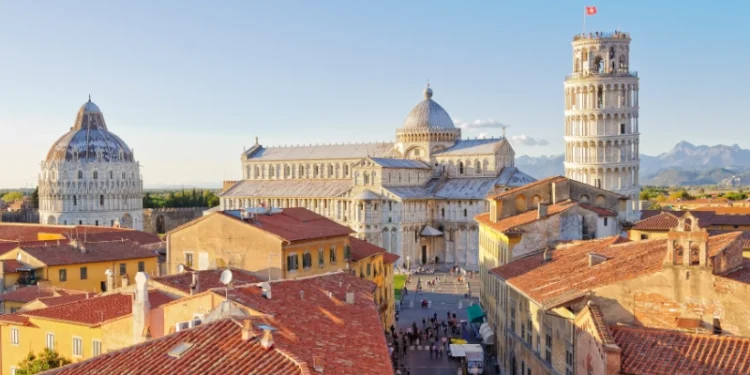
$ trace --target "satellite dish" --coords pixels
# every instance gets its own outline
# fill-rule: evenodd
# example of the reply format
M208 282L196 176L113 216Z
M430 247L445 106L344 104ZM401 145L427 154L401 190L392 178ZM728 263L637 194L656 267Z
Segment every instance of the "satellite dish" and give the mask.
M185 271L184 269L184 265L182 264L178 264L177 268L177 272L179 273L183 273Z
M225 285L226 287L232 281L233 277L233 275L230 269L225 269L221 274L220 279L221 283Z

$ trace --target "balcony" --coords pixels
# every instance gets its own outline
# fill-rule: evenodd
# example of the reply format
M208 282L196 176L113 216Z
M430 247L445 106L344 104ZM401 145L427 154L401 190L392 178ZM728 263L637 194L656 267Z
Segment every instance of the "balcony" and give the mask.
M638 72L634 71L600 72L588 72L579 72L566 75L565 80L566 81L577 79L598 78L602 78L633 77L638 78Z
M583 33L575 35L573 39L574 41L585 40L592 40L605 38L618 39L630 39L629 33L622 32L618 31L612 32L604 32L598 31L600 32L595 32Z

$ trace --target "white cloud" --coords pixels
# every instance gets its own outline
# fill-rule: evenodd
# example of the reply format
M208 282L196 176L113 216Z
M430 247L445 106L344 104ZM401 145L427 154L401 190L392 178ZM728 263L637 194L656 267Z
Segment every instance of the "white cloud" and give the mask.
M541 138L536 138L528 136L524 134L519 135L515 135L511 137L511 140L516 143L526 146L544 146L549 144L548 140Z
M495 128L499 129L508 126L496 120L490 118L486 120L476 120L472 122L466 122L459 120L456 121L456 126L459 128L468 130L485 129Z
M478 136L477 138L480 139L485 139L490 137L488 133L484 132L481 132Z

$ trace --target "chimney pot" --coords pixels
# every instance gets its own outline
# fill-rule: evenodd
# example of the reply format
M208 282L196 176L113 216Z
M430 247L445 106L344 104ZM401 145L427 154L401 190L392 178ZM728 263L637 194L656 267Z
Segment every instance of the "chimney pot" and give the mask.
M267 329L265 329L263 334L263 338L261 340L261 344L263 348L268 350L272 348L274 344L274 342L271 330Z
M241 330L242 336L242 341L247 341L255 337L250 320L244 320L243 323L242 332Z

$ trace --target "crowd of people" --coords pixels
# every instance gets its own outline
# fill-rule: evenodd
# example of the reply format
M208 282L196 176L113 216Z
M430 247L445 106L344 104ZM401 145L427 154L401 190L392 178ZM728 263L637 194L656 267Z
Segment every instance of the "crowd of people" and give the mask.
M460 333L456 312L446 312L446 320L439 320L436 312L428 319L423 317L421 328L415 320L406 330L402 329L398 329L392 324L390 328L391 342L389 345L389 349L394 368L397 370L396 374L409 374L409 370L405 366L409 347L416 346L416 347L427 346L430 354L430 358L437 359L443 358L449 350L450 338Z

